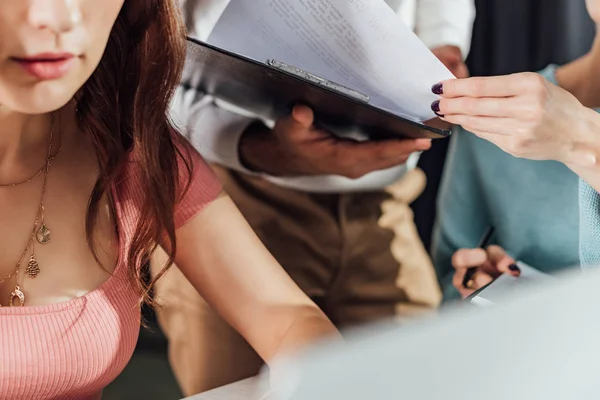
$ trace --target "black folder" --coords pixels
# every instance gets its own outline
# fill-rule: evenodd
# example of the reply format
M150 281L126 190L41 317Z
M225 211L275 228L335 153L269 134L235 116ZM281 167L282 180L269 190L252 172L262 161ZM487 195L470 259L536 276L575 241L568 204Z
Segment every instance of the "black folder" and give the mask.
M192 86L196 89L268 120L276 120L281 117L288 115L295 104L304 104L312 108L315 114L315 125L343 137L357 137L361 139L376 140L394 138L444 138L450 135L450 131L442 121L435 119L424 124L408 120L369 104L368 96L350 88L344 87L316 76L307 71L302 71L279 60L267 60L260 62L188 37L186 69L192 68L194 73L185 75L195 77L183 82L183 86Z

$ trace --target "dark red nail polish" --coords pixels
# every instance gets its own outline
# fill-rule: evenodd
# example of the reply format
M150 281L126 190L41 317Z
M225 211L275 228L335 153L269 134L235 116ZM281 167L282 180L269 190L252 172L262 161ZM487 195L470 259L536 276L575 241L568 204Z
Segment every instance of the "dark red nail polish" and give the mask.
M443 93L443 84L441 83L436 83L438 84L433 85L431 90L432 90L433 93L437 95L442 95Z
M509 270L515 274L520 275L521 271L519 267L515 264L513 264L509 266Z
M438 99L431 104L431 108L434 112L434 113L440 117L444 117L444 115L440 113L440 102Z

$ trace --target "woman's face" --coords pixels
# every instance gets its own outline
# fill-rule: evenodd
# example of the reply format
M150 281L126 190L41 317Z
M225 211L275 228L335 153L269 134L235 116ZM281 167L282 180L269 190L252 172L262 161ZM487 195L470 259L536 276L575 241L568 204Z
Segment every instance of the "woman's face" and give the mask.
M586 0L588 11L590 15L596 24L600 24L600 0Z
M110 33L125 0L0 0L0 106L10 110L30 114L40 114L58 109L65 105L83 85L93 73L102 58Z

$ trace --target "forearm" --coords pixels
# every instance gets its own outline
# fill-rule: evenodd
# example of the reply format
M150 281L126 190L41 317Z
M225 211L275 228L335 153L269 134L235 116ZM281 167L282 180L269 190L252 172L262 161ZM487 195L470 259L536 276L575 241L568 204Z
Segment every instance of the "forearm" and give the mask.
M292 313L296 316L291 322L286 330L281 333L281 335L273 340L274 345L270 352L264 356L267 363L283 355L296 353L306 346L325 339L341 339L340 333L319 308L315 306L313 307L306 307L298 308Z
M592 108L600 107L600 36L597 37L590 52L576 60L557 69L556 76L559 86L573 94L584 106Z
M213 202L203 211L177 231L177 249L176 262L182 272L206 301L235 329L239 332L264 360L269 361L281 353L290 351L324 335L335 334L335 328L323 313L300 289L263 245L230 198L224 197Z
M577 157L577 161L565 164L583 180L600 193L600 114L593 110L587 108L582 112L581 119L581 124L575 129L578 129L578 139L574 146L574 151L581 153L581 157Z

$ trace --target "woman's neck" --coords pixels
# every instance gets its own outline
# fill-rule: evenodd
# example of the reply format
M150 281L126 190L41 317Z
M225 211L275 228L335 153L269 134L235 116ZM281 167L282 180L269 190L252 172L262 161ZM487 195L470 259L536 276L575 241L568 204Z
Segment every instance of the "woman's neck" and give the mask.
M36 115L28 115L12 111L0 106L0 183L19 181L26 178L37 170L43 165L48 149L53 119L52 114ZM53 122L58 126L58 121Z

